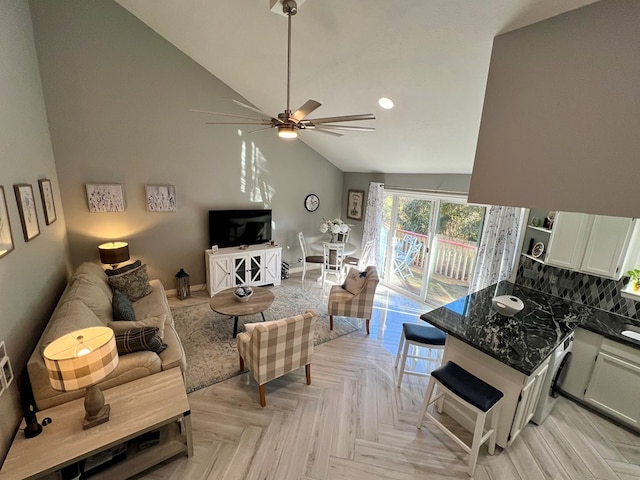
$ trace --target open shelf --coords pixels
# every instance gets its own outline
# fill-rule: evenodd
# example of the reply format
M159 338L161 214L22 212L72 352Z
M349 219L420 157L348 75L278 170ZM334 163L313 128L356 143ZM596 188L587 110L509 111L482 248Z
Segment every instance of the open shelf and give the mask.
M543 259L539 257L534 257L531 255L524 253L521 255L532 260L539 263L544 264L544 259Z
M629 284L623 288L620 293L622 297L630 299L636 301L640 301L640 291L633 291Z
M532 225L527 225L527 227L533 230L534 230L550 234L552 231L553 230L541 227L537 227Z

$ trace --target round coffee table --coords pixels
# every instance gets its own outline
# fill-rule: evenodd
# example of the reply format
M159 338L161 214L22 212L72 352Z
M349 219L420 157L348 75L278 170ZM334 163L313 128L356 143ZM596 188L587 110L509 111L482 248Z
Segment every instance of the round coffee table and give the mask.
M234 287L217 292L211 299L210 306L213 311L220 314L234 317L234 325L233 338L236 338L238 326L238 317L260 313L264 322L265 320L263 311L270 307L274 300L274 294L268 289L261 287L253 287L253 294L247 302L241 302L237 300L233 293L236 287Z

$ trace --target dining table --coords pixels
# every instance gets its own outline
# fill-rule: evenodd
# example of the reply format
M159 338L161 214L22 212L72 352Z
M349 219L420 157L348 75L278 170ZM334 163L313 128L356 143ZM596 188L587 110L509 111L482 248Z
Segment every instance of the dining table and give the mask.
M323 254L323 243L328 240L318 240L313 242L309 245L312 251ZM345 255L352 255L356 252L358 248L355 244L349 243L344 243L344 250ZM333 242L336 243L342 243L344 242Z

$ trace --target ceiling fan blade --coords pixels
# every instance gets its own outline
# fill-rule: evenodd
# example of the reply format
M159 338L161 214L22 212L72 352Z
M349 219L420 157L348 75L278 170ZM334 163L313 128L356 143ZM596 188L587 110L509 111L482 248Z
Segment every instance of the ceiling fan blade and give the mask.
M375 120L375 116L372 114L356 114L358 115L353 115L333 117L329 117L313 119L308 119L301 122L306 125L307 123L315 125L323 123L338 122L352 121L371 120Z
M290 116L290 118L298 123L300 121L312 112L321 106L321 104L314 100L309 100Z
M373 131L376 129L373 127L349 126L345 125L337 125L325 124L323 123L319 125L315 125L305 126L305 129L336 129L341 130L362 131Z
M249 117L232 114L223 113L219 112L211 111L199 110L191 109L190 111L198 113L203 113L216 115L228 117L238 118L252 120L261 120L263 119L258 119L254 117Z
M342 134L328 130L323 129L319 128L312 128L308 127L301 130L303 132L308 131L317 132L330 135L337 137L339 137L343 136Z
M266 114L260 110L251 106L238 101L233 99L230 100L240 106L258 113L264 116L270 117Z
M270 126L266 127L250 131L246 132L246 134L253 134L253 133L269 129L273 128L273 126Z
M205 124L215 124L236 125L268 125L270 129L272 126L271 122L268 122L264 121L262 122L205 122Z

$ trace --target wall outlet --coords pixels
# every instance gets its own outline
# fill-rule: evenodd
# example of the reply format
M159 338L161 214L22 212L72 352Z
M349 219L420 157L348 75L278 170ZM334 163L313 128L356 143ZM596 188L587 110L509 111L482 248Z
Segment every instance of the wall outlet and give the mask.
M553 286L554 285L556 285L558 281L558 277L555 275L551 275L549 278L549 284Z
M530 279L537 279L538 277L538 275L536 271L532 269L526 268L525 267L523 274L524 277Z

